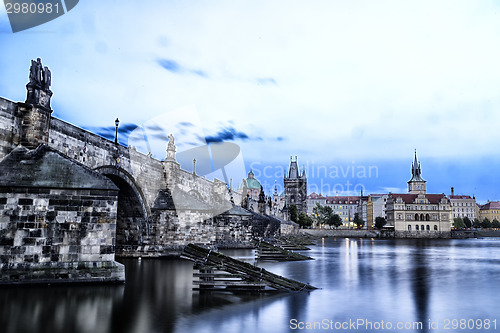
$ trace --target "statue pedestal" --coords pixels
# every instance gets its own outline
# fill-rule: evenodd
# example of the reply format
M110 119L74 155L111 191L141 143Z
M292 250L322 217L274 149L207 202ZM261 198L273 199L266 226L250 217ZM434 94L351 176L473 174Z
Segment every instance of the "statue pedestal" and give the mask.
M51 110L50 101L51 97L53 94L51 90L43 90L40 86L29 83L26 85L27 93L26 104L31 104L35 106L40 106L47 109Z

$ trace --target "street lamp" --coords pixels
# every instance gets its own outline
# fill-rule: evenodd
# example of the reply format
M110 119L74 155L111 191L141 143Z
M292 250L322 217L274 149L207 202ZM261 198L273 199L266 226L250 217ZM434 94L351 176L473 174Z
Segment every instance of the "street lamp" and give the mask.
M117 132L119 124L119 122L120 122L118 118L116 118L115 123L115 144L118 144Z

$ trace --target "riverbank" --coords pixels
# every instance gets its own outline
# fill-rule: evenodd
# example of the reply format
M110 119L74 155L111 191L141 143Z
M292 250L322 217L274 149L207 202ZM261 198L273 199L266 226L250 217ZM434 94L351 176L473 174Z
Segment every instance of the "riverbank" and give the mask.
M350 238L444 238L461 239L470 238L493 237L500 237L500 230L453 230L449 232L441 234L429 233L405 233L404 235L400 233L396 234L394 231L388 230L367 230L345 229L302 229L298 232L316 237L327 237Z

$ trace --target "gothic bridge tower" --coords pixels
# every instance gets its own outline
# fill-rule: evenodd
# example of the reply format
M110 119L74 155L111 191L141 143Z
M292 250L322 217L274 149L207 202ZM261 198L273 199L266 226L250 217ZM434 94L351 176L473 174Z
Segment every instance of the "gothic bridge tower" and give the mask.
M290 166L287 174L284 178L285 200L285 205L284 209L285 215L290 220L290 208L292 204L297 206L298 213L303 212L307 212L307 179L305 169L300 173L298 164L297 160L297 156L295 156L295 160L292 156L290 159Z

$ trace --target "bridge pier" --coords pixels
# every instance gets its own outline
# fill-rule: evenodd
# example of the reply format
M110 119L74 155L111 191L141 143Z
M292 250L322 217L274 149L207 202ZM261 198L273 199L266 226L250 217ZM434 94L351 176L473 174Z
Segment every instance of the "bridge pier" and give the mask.
M31 151L23 147L16 148L0 162L0 250L1 284L26 284L83 282L125 282L124 266L114 261L116 222L116 213L118 189L105 177L69 159L47 145L42 145Z

